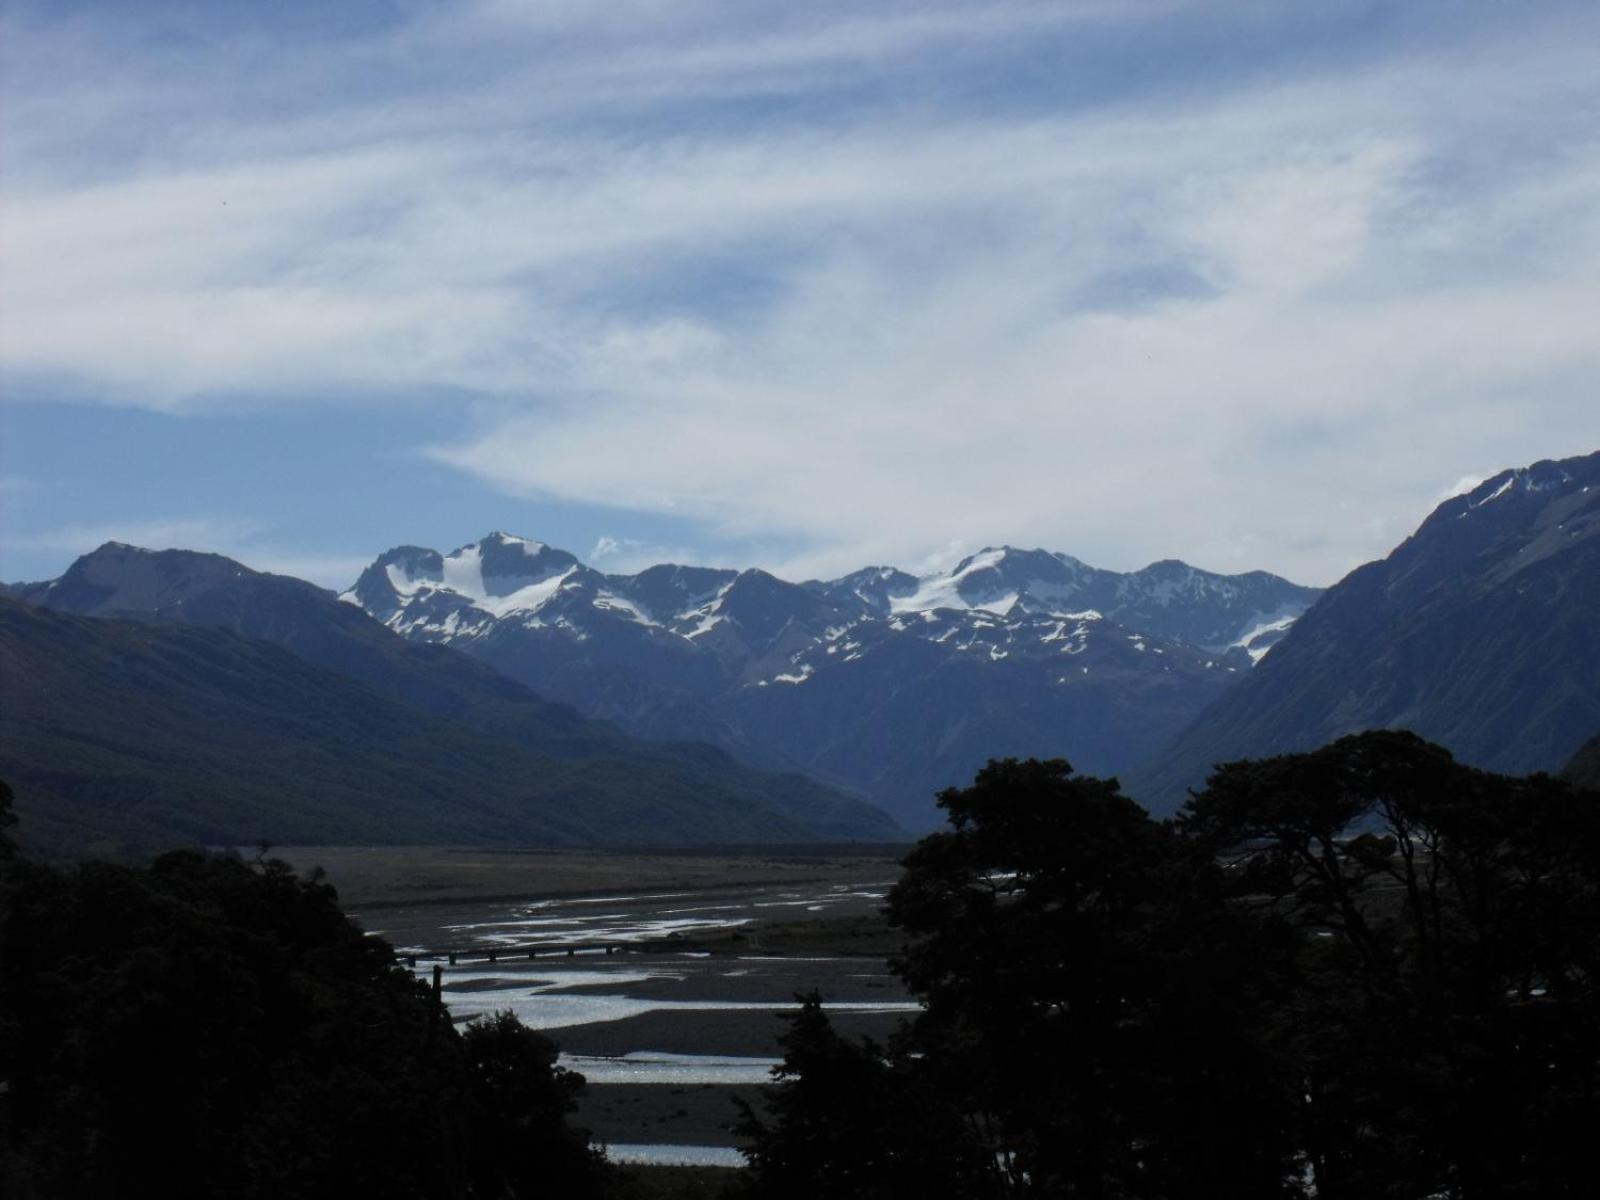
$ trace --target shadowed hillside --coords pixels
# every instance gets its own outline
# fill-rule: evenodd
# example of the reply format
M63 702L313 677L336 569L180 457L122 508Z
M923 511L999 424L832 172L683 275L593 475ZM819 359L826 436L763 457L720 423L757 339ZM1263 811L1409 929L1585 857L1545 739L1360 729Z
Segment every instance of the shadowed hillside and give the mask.
M183 843L232 844L258 841L324 843L664 843L804 840L814 835L801 823L708 770L600 753L561 760L396 702L269 644L219 630L78 618L11 601L0 602L0 771L17 782L31 846L56 854L151 849Z

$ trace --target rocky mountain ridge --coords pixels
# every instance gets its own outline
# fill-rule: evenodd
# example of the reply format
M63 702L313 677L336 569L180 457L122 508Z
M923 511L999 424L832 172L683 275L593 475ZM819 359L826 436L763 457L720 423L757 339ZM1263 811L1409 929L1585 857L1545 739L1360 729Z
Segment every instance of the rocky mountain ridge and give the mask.
M632 575L605 574L542 542L498 532L447 553L405 545L381 555L343 597L410 640L457 646L543 694L647 737L703 737L765 766L796 767L867 796L916 829L934 820L933 793L961 782L994 754L1067 756L1083 769L1115 774L1149 753L1263 655L1319 593L1262 572L1224 577L1169 560L1129 574L1100 570L1062 554L997 546L967 557L949 571L918 577L891 567L870 567L835 580L790 583L764 571L659 565Z
M1305 750L1365 728L1407 728L1444 746L1468 763L1507 774L1558 770L1600 724L1600 457L1599 453L1502 471L1468 492L1444 501L1389 557L1358 568L1324 594L1262 663L1131 779L1138 795L1160 806L1175 804L1216 762Z

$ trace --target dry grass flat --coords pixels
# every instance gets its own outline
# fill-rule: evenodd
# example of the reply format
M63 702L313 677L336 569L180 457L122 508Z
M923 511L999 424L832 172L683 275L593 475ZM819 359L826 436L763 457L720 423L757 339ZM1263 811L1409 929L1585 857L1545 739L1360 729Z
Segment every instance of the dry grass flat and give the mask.
M705 1167L657 1166L629 1166L619 1168L617 1178L608 1195L616 1200L722 1200L740 1195L738 1185L744 1172L737 1169Z
M575 1124L590 1129L597 1139L610 1143L654 1143L722 1146L733 1141L733 1128L742 1116L735 1102L736 1096L764 1114L763 1093L770 1089L760 1085L732 1086L724 1085L602 1084L589 1086L582 1094Z
M898 874L898 860L905 847L774 847L705 851L626 851L427 847L286 847L274 847L270 852L304 873L321 866L346 907L363 908L521 898L548 898L627 890L671 888L694 889L774 883L849 882L870 874L889 879Z

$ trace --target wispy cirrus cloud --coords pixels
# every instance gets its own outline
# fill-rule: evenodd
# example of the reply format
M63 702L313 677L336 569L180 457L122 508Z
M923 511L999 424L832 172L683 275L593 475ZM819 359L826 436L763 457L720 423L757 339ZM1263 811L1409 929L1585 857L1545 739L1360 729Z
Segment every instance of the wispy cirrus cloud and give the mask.
M12 33L71 73L25 72L23 156L0 209L0 369L14 388L197 413L245 405L458 404L462 432L425 452L506 495L606 508L687 518L710 545L771 545L766 566L812 575L1005 540L1052 546L1119 567L1174 553L1216 568L1270 567L1320 583L1389 547L1451 478L1598 444L1600 149L1591 133L1600 98L1589 45L1600 18L1559 4L1511 25L1488 7L1396 9L1387 39L1327 15L1292 19L1256 7L1165 4L818 6L768 14L725 3L525 4L497 1L418 10L361 36L318 36L286 56L271 30L220 31L207 58L165 72L166 50L116 57L101 25L22 21ZM133 114L94 163L60 148L104 142L112 111Z
M654 565L664 563L694 563L723 566L736 565L728 562L708 562L704 551L688 545L603 534L597 539L586 555L579 554L588 565L610 574L632 574Z

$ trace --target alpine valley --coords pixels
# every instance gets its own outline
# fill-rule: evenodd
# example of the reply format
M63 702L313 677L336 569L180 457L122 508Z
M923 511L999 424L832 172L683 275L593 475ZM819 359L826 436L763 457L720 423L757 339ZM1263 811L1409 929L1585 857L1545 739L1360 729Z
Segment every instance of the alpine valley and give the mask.
M260 826L278 839L680 843L895 839L936 825L935 794L969 779L990 758L1064 758L1086 775L1115 776L1151 811L1170 814L1219 762L1305 750L1365 728L1409 728L1469 763L1503 772L1560 771L1592 777L1600 709L1600 453L1505 471L1443 504L1399 547L1323 592L1263 572L1221 576L1170 560L1122 574L1043 550L988 548L930 576L871 566L833 580L784 581L765 571L669 565L610 575L542 542L496 532L446 553L408 545L383 553L342 596L213 555L106 544L51 582L9 585L0 625L6 734L0 761L65 844L90 834L221 839ZM94 806L111 794L146 796L161 819ZM381 803L344 784L362 772L384 781ZM295 807L294 819L250 825L246 817ZM375 758L340 768L335 743ZM232 799L206 810L201 793Z

